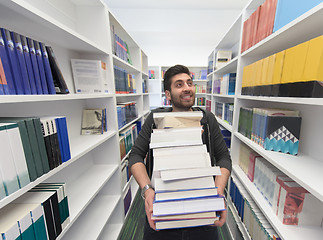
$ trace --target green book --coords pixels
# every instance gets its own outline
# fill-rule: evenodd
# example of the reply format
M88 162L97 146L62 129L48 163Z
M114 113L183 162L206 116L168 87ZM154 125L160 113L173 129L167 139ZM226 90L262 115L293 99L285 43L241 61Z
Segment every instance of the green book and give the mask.
M43 209L41 205L39 204L38 206L30 211L31 217L33 223L33 227L35 234L35 239L38 240L48 239L48 236L45 223L45 219Z
M32 118L34 126L39 150L43 168L44 173L46 173L50 171L49 164L46 149L43 134L40 119L38 118Z
M22 240L28 240L35 239L35 235L33 227L32 219L31 218L30 211L28 206L26 206L27 211L26 212L25 216L24 216L19 219L18 218L18 223L20 230Z

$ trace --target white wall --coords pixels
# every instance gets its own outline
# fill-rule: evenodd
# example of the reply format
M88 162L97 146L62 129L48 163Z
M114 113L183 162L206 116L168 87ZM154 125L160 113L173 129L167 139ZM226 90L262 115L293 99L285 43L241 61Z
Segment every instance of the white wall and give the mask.
M180 10L168 9L140 9L118 8L111 8L111 10L119 21L135 40L142 47L148 58L150 66L155 65L172 65L178 63L191 66L207 66L207 58L218 42L237 18L241 11L236 9L210 10L200 9L196 10L192 9L184 9Z

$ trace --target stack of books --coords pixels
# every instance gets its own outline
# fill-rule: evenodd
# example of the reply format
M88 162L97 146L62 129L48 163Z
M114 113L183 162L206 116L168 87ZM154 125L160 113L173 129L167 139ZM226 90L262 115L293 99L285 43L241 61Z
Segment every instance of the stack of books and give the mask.
M156 221L156 229L165 229L191 227L207 225L212 225L218 218L215 212L225 210L224 199L217 194L217 189L215 186L213 176L221 174L219 167L211 167L210 157L206 147L202 142L202 128L200 125L200 121L203 116L202 112L169 112L165 113L154 113L154 119L157 129L154 129L151 137L150 148L153 149L154 164L153 181L155 188L155 198L153 206L153 214L152 219Z

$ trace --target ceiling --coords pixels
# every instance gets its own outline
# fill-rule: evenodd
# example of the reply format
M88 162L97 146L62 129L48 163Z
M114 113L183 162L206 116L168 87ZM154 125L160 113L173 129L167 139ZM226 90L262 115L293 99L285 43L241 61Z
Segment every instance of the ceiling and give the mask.
M216 45L236 19L250 0L165 0L161 1L147 0L104 0L107 4L109 8L121 24L148 56L148 65L165 65L167 66L179 63L191 66L206 66L208 55L212 52Z

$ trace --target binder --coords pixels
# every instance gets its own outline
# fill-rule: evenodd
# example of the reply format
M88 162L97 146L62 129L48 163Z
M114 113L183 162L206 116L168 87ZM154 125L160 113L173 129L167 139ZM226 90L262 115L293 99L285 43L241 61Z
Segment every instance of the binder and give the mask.
M31 59L29 49L27 42L27 38L25 36L21 35L20 34L24 57L25 61L28 75L31 91L31 94L37 94L36 83L34 74Z
M39 69L41 85L43 94L49 94L48 88L47 85L46 77L45 72L43 60L42 53L41 51L39 42L38 42L34 40L34 45L36 53L36 57L38 65L38 69Z
M22 87L24 91L24 94L30 95L31 94L31 90L29 80L23 51L20 35L15 32L11 32L11 37L14 44L15 51L15 55L17 60L17 68L20 74L20 76Z
M3 86L4 93L7 94L16 94L16 91L10 65L6 50L5 43L2 35L2 31L0 31L0 59L2 63L5 76L5 79L2 74L1 77L2 81L6 80L7 84L7 88L6 88Z
M35 79L36 91L37 89L37 94L43 94L43 92L41 84L40 73L39 71L37 59L35 45L34 47L34 42L32 39L28 38L27 37L27 42L30 52L30 60L31 58L32 67Z
M14 85L16 90L16 94L22 95L23 93L24 95L24 90L21 77L20 69L18 68L18 64L15 51L13 40L12 41L11 36L9 30L2 28L1 29L2 35L5 45L8 58L11 71L13 78Z
M46 49L48 54L50 66L52 73L56 93L63 94L68 94L69 92L67 85L64 78L57 61L56 57L52 48L53 47L47 46L46 45Z
M52 73L50 66L48 55L47 51L44 44L40 42L39 43L41 52L43 60L44 67L46 76L46 80L49 94L56 94L53 78Z

